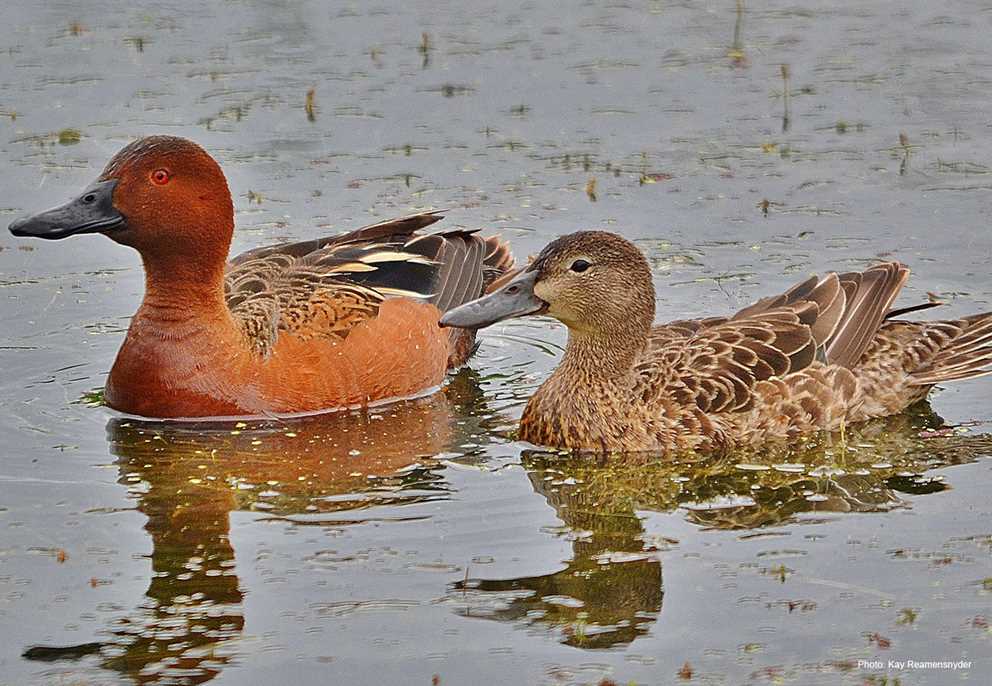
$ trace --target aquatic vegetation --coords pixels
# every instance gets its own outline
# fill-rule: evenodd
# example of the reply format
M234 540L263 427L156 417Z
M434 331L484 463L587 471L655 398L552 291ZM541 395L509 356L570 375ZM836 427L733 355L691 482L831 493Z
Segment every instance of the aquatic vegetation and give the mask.
M67 128L59 131L57 135L57 140L60 145L73 145L79 143L82 138L82 133L77 129Z
M310 88L306 94L305 103L304 107L307 117L310 122L316 122L315 88Z
M104 396L104 388L100 387L83 393L75 402L90 407L101 407L107 405Z
M586 195L592 203L597 201L596 189L597 182L595 177L590 177L585 186L585 191Z

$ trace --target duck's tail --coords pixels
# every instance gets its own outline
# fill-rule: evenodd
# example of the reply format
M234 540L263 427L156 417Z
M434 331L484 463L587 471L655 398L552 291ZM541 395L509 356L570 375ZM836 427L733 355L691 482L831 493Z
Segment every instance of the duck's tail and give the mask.
M909 276L909 269L898 262L884 262L860 272L829 273L822 277L813 276L780 295L765 298L739 311L733 319L759 316L779 308L788 308L799 315L801 320L810 326L810 332L816 344L817 357L823 362L849 368L854 367L871 344L876 334L886 319L897 314L921 309L917 307L892 312L891 306Z
M473 232L472 239L481 242L482 249L481 272L481 283L473 284L471 292L465 293L463 298L457 302L451 302L442 312L452 307L476 298L496 288L514 273L514 260L509 244L498 236L491 236L479 239ZM450 341L449 368L455 368L465 364L477 347L475 330L452 328L449 331Z
M485 238L486 254L484 260L484 282L483 293L491 292L497 282L502 283L508 275L515 274L514 266L515 262L508 242L503 240L499 235Z
M925 386L943 382L973 378L992 374L992 311L955 320L931 322L921 333L937 343L934 354L910 374L911 384L918 386Z

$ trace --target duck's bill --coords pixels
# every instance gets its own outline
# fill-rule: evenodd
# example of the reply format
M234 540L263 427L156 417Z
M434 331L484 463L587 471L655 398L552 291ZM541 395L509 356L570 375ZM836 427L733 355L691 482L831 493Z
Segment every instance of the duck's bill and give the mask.
M538 275L538 271L525 271L496 291L479 299L464 304L445 313L440 320L441 326L471 329L479 329L510 318L544 313L549 305L534 294L534 286Z
M124 226L126 218L113 206L113 192L118 180L114 179L91 184L79 196L65 204L28 217L23 217L12 222L8 228L14 236L26 236L47 239L61 239L72 235L91 233L104 233Z

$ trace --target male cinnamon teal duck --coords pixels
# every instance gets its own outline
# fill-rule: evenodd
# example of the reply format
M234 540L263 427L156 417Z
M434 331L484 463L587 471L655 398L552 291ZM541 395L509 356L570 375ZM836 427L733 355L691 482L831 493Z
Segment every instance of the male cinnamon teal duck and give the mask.
M928 304L896 310L889 309L910 272L896 261L878 264L863 271L812 277L779 296L766 298L730 316L654 325L655 298L648 261L632 243L615 234L594 231L569 234L549 244L525 270L486 297L450 310L441 319L442 326L480 328L511 317L546 313L568 326L568 343L562 362L528 402L521 419L519 438L539 445L607 451L670 450L717 450L793 438L811 431L841 429L845 424L893 414L925 397L934 383L977 377L992 372L992 312L942 321L896 321L893 317L932 306Z
M139 252L145 269L145 294L111 370L104 395L109 406L128 413L162 418L288 414L358 406L422 393L440 384L448 368L464 362L472 348L473 338L440 330L439 314L478 296L513 264L505 243L463 229L428 235L419 231L442 218L432 211L384 222L346 234L255 249L227 260L234 224L233 201L219 164L196 143L177 137L153 136L130 143L112 158L97 181L65 205L11 223L13 235L57 239L77 234L100 233Z

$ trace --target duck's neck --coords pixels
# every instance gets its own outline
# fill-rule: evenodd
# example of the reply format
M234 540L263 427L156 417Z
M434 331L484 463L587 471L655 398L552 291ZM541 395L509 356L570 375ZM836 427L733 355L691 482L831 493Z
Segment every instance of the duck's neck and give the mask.
M629 387L633 378L634 364L642 354L647 344L647 332L631 331L618 335L614 333L604 334L570 331L563 360L549 379L566 380L578 389L582 388L607 387L616 389Z
M225 301L224 282L224 263L214 259L177 260L143 255L146 285L142 304L132 319L127 338L118 357L140 359L153 356L158 360L157 368L167 374L172 362L180 360L218 363L218 355L222 357L242 348L243 336Z
M172 328L183 323L224 321L231 318L225 301L224 284L224 258L195 260L143 256L145 279L145 294L136 318L150 324L157 324Z
M560 364L534 396L534 409L543 408L542 412L568 416L584 416L586 421L621 421L624 408L629 406L636 381L635 364L642 354L647 344L647 334L618 336L570 331L564 356ZM595 407L603 408L607 405L616 406L607 411L594 411Z

